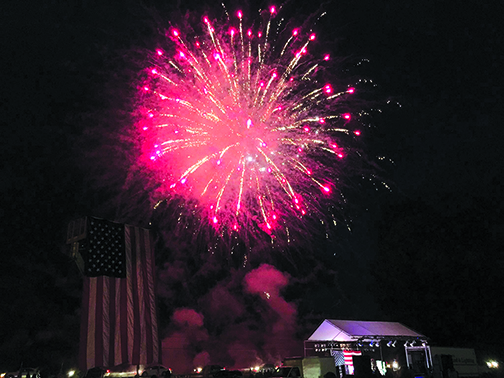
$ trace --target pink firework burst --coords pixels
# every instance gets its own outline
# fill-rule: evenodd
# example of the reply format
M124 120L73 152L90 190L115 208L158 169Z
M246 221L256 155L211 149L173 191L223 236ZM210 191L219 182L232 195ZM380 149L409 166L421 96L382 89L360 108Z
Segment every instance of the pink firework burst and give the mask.
M270 6L264 24L259 29L245 23L243 11L237 10L224 25L212 22L207 15L202 18L202 33L184 33L183 29L173 28L167 32L169 47L153 51L152 65L148 69L149 78L140 88L143 109L139 127L143 135L143 160L159 184L155 200L180 196L198 208L203 219L220 234L232 234L252 227L273 237L289 234L289 227L296 227L308 216L320 218L323 211L321 201L338 201L334 198L339 192L341 167L348 153L347 142L361 134L349 129L351 114L346 106L355 89L326 81L323 74L330 65L328 53L316 53L318 41L314 32L300 28L273 33L278 8Z

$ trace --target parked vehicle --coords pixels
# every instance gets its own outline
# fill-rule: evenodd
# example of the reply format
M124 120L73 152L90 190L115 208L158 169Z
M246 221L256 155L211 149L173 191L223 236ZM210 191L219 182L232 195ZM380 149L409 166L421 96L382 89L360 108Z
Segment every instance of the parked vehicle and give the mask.
M223 366L219 365L207 365L202 369L201 374L204 378L212 378L217 374L218 374L223 371L225 371L225 369Z
M107 371L106 369L99 367L95 367L88 370L85 376L85 378L103 378Z
M241 371L237 370L221 370L212 374L212 378L239 378L243 377L243 373Z
M104 375L103 373L103 378L130 378L134 377L138 374L136 365L122 364L124 365L120 365L110 368L106 369Z
M154 365L150 366L146 366L141 375L143 377L163 377L170 378L172 373L171 369L161 365Z
M19 373L18 378L40 378L40 369L38 368L32 368L26 367L28 368L22 368Z
M24 368L23 368L18 371L12 372L8 372L3 375L4 378L40 378L40 369L38 368L34 368L26 367Z

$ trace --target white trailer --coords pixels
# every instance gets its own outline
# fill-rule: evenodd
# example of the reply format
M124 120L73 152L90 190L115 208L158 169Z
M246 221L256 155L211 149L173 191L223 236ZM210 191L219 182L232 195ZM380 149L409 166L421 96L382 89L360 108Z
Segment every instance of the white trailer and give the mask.
M440 378L449 376L454 370L459 378L464 378L479 377L484 371L483 367L478 365L475 350L471 348L441 347L432 346L430 347L433 365L434 378Z

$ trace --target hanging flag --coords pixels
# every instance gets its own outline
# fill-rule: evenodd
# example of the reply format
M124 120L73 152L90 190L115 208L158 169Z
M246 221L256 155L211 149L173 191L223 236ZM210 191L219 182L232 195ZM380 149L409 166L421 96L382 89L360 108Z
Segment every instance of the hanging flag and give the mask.
M331 353L333 357L335 362L335 366L340 366L345 365L345 371L347 375L353 375L354 373L353 356L358 356L362 355L362 351L339 350L332 350Z
M358 356L362 355L362 351L344 351L344 360L347 371L347 374L352 375L354 374L353 356Z
M86 239L80 242L79 252L84 260L84 278L80 346L80 369L87 370L94 367L111 367L123 364L151 364L160 362L157 316L154 285L154 244L149 230L96 218L87 217Z

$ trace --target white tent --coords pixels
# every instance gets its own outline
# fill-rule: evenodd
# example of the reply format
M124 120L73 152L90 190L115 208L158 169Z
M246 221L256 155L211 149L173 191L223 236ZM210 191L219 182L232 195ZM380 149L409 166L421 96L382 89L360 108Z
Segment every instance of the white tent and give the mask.
M334 357L337 366L341 366L343 361L346 368L346 374L353 375L353 360L356 355L362 355L382 362L382 369L384 361L396 361L403 354L406 366L417 369L419 374L421 374L432 367L432 361L427 337L397 322L365 321L343 320L325 319L308 339L304 341L304 357ZM418 370L418 366L425 367Z
M335 341L342 342L355 341L361 339L394 338L398 338L427 339L424 335L418 333L400 323L396 322L364 321L344 320L325 319L321 324L306 341Z

